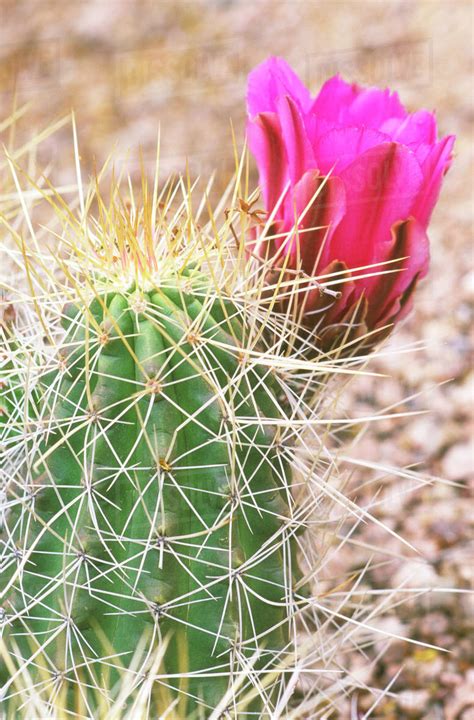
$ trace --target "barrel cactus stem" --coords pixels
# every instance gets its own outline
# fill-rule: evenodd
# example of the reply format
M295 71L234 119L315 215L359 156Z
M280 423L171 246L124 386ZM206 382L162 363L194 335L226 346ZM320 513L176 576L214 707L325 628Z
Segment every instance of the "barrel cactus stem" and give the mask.
M270 718L286 687L289 661L295 652L296 625L305 603L304 576L297 553L309 506L298 506L294 496L291 450L281 441L296 414L278 368L286 359L266 345L261 323L268 314L268 302L247 291L245 276L235 271L229 226L214 241L196 226L186 195L176 204L176 191L165 185L153 207L121 204L115 196L100 225L95 218L70 220L64 255L40 284L51 292L42 312L55 344L45 341L37 357L32 388L23 382L24 360L33 356L21 338L9 345L6 372L16 401L2 430L2 457L6 462L14 450L8 432L22 419L21 448L27 460L6 483L7 507L1 535L4 638L11 660L2 672L4 700L12 710L20 708L25 678L50 678L41 691L48 704L60 682L63 704L70 710L79 705L86 716L97 712L97 696L108 686L110 700L119 695L125 669L137 666L137 686L143 688L151 667L155 667L148 700L154 714L192 719L243 714ZM137 698L125 702L131 713ZM168 218L174 203L173 224Z

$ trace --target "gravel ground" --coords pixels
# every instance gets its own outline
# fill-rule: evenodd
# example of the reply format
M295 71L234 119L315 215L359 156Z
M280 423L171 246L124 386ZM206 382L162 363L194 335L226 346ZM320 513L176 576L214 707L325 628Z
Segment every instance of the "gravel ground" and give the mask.
M363 544L384 548L384 558L374 563L364 582L369 589L435 587L445 591L421 594L385 616L383 630L446 648L447 653L394 640L372 668L354 653L352 669L371 687L381 689L394 682L370 717L474 720L473 647L468 638L473 629L472 597L451 590L470 588L473 579L472 532L473 447L472 436L474 377L471 356L473 338L470 329L474 299L474 271L472 261L472 64L472 3L455 1L280 2L265 0L250 2L169 2L102 0L71 3L2 0L0 36L0 104L3 118L13 110L15 88L19 104L30 101L25 128L41 128L75 108L84 167L100 166L113 147L120 158L142 146L145 163L153 160L158 124L161 128L163 171L183 171L188 157L192 173L206 175L215 167L224 183L232 168L231 118L238 138L243 136L245 78L250 68L270 54L282 54L294 64L314 91L328 75L340 70L347 79L395 87L409 107L437 108L441 133L457 133L456 156L431 225L432 270L418 294L415 311L388 344L393 351L420 342L423 348L409 354L383 353L372 362L375 369L388 375L383 381L368 379L353 384L346 398L352 415L379 412L390 405L398 412L428 410L425 414L377 422L365 433L351 454L389 466L415 468L445 481L422 483L377 472L353 477L352 490L360 502L377 504L373 512L417 549L412 552L372 524L359 528L357 537ZM62 130L44 143L40 153L53 164L56 183L72 179L71 130ZM342 551L332 572L351 573L369 558ZM374 700L370 692L356 698L361 718ZM341 702L339 717L350 717L350 707Z

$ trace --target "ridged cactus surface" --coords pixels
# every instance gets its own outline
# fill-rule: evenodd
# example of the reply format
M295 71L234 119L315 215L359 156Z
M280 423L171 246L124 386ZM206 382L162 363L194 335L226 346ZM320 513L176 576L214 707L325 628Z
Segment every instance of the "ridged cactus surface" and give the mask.
M187 272L164 279L159 287L98 294L91 302L72 301L64 309L65 340L36 384L36 401L30 415L31 480L25 484L12 479L7 488L7 511L2 539L2 587L6 588L6 638L15 646L18 665L27 666L34 678L46 670L70 690L81 682L92 689L117 681L115 666L128 666L144 637L140 662L156 648L164 649L153 693L154 712L175 712L169 717L209 718L217 706L237 717L268 717L284 686L282 668L291 646L295 612L294 587L298 579L290 472L280 454L278 424L286 417L273 370L254 361L246 339L249 331L233 304L211 291L203 277ZM88 706L88 691L82 690L84 709ZM255 679L249 691L248 675Z

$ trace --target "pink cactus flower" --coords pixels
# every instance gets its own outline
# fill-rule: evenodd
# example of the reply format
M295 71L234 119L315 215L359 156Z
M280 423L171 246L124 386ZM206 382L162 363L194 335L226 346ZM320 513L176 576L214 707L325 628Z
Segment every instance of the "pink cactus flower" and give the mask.
M323 281L325 276L337 272L339 296L335 299L308 286L304 294L303 320L320 336L334 337L334 331L355 324L359 334L387 329L409 311L416 282L426 275L429 262L429 247L426 229L440 190L443 177L451 163L454 135L438 140L435 114L424 109L410 114L402 105L396 92L347 83L338 76L328 79L314 99L286 62L280 58L269 58L249 74L247 100L249 117L247 131L249 146L256 159L265 209L272 220L272 235L259 239L258 229L251 242L252 252L281 268Z

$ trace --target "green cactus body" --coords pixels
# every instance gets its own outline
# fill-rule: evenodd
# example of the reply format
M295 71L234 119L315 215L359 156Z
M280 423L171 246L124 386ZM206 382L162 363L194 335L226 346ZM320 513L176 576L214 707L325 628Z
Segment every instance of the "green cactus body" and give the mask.
M222 701L239 672L254 678L253 699L242 699L253 687L247 680L229 702L229 718L250 712L257 717L268 717L281 689L281 679L263 683L264 675L274 673L291 647L294 612L292 587L299 578L296 565L289 471L279 456L276 425L283 412L278 405L278 385L271 371L253 362L241 315L201 281L192 283L184 274L146 292L111 293L96 297L88 307L73 303L65 308L66 339L56 368L44 375L40 383L39 421L42 438L35 452L31 487L21 495L11 486L3 542L2 587L6 587L7 638L13 639L33 674L42 666L68 680L71 687L82 676L91 687L114 681L116 665L127 666L142 637L149 638L144 652L167 645L154 688L155 714L163 711L176 697L173 718L207 718Z

